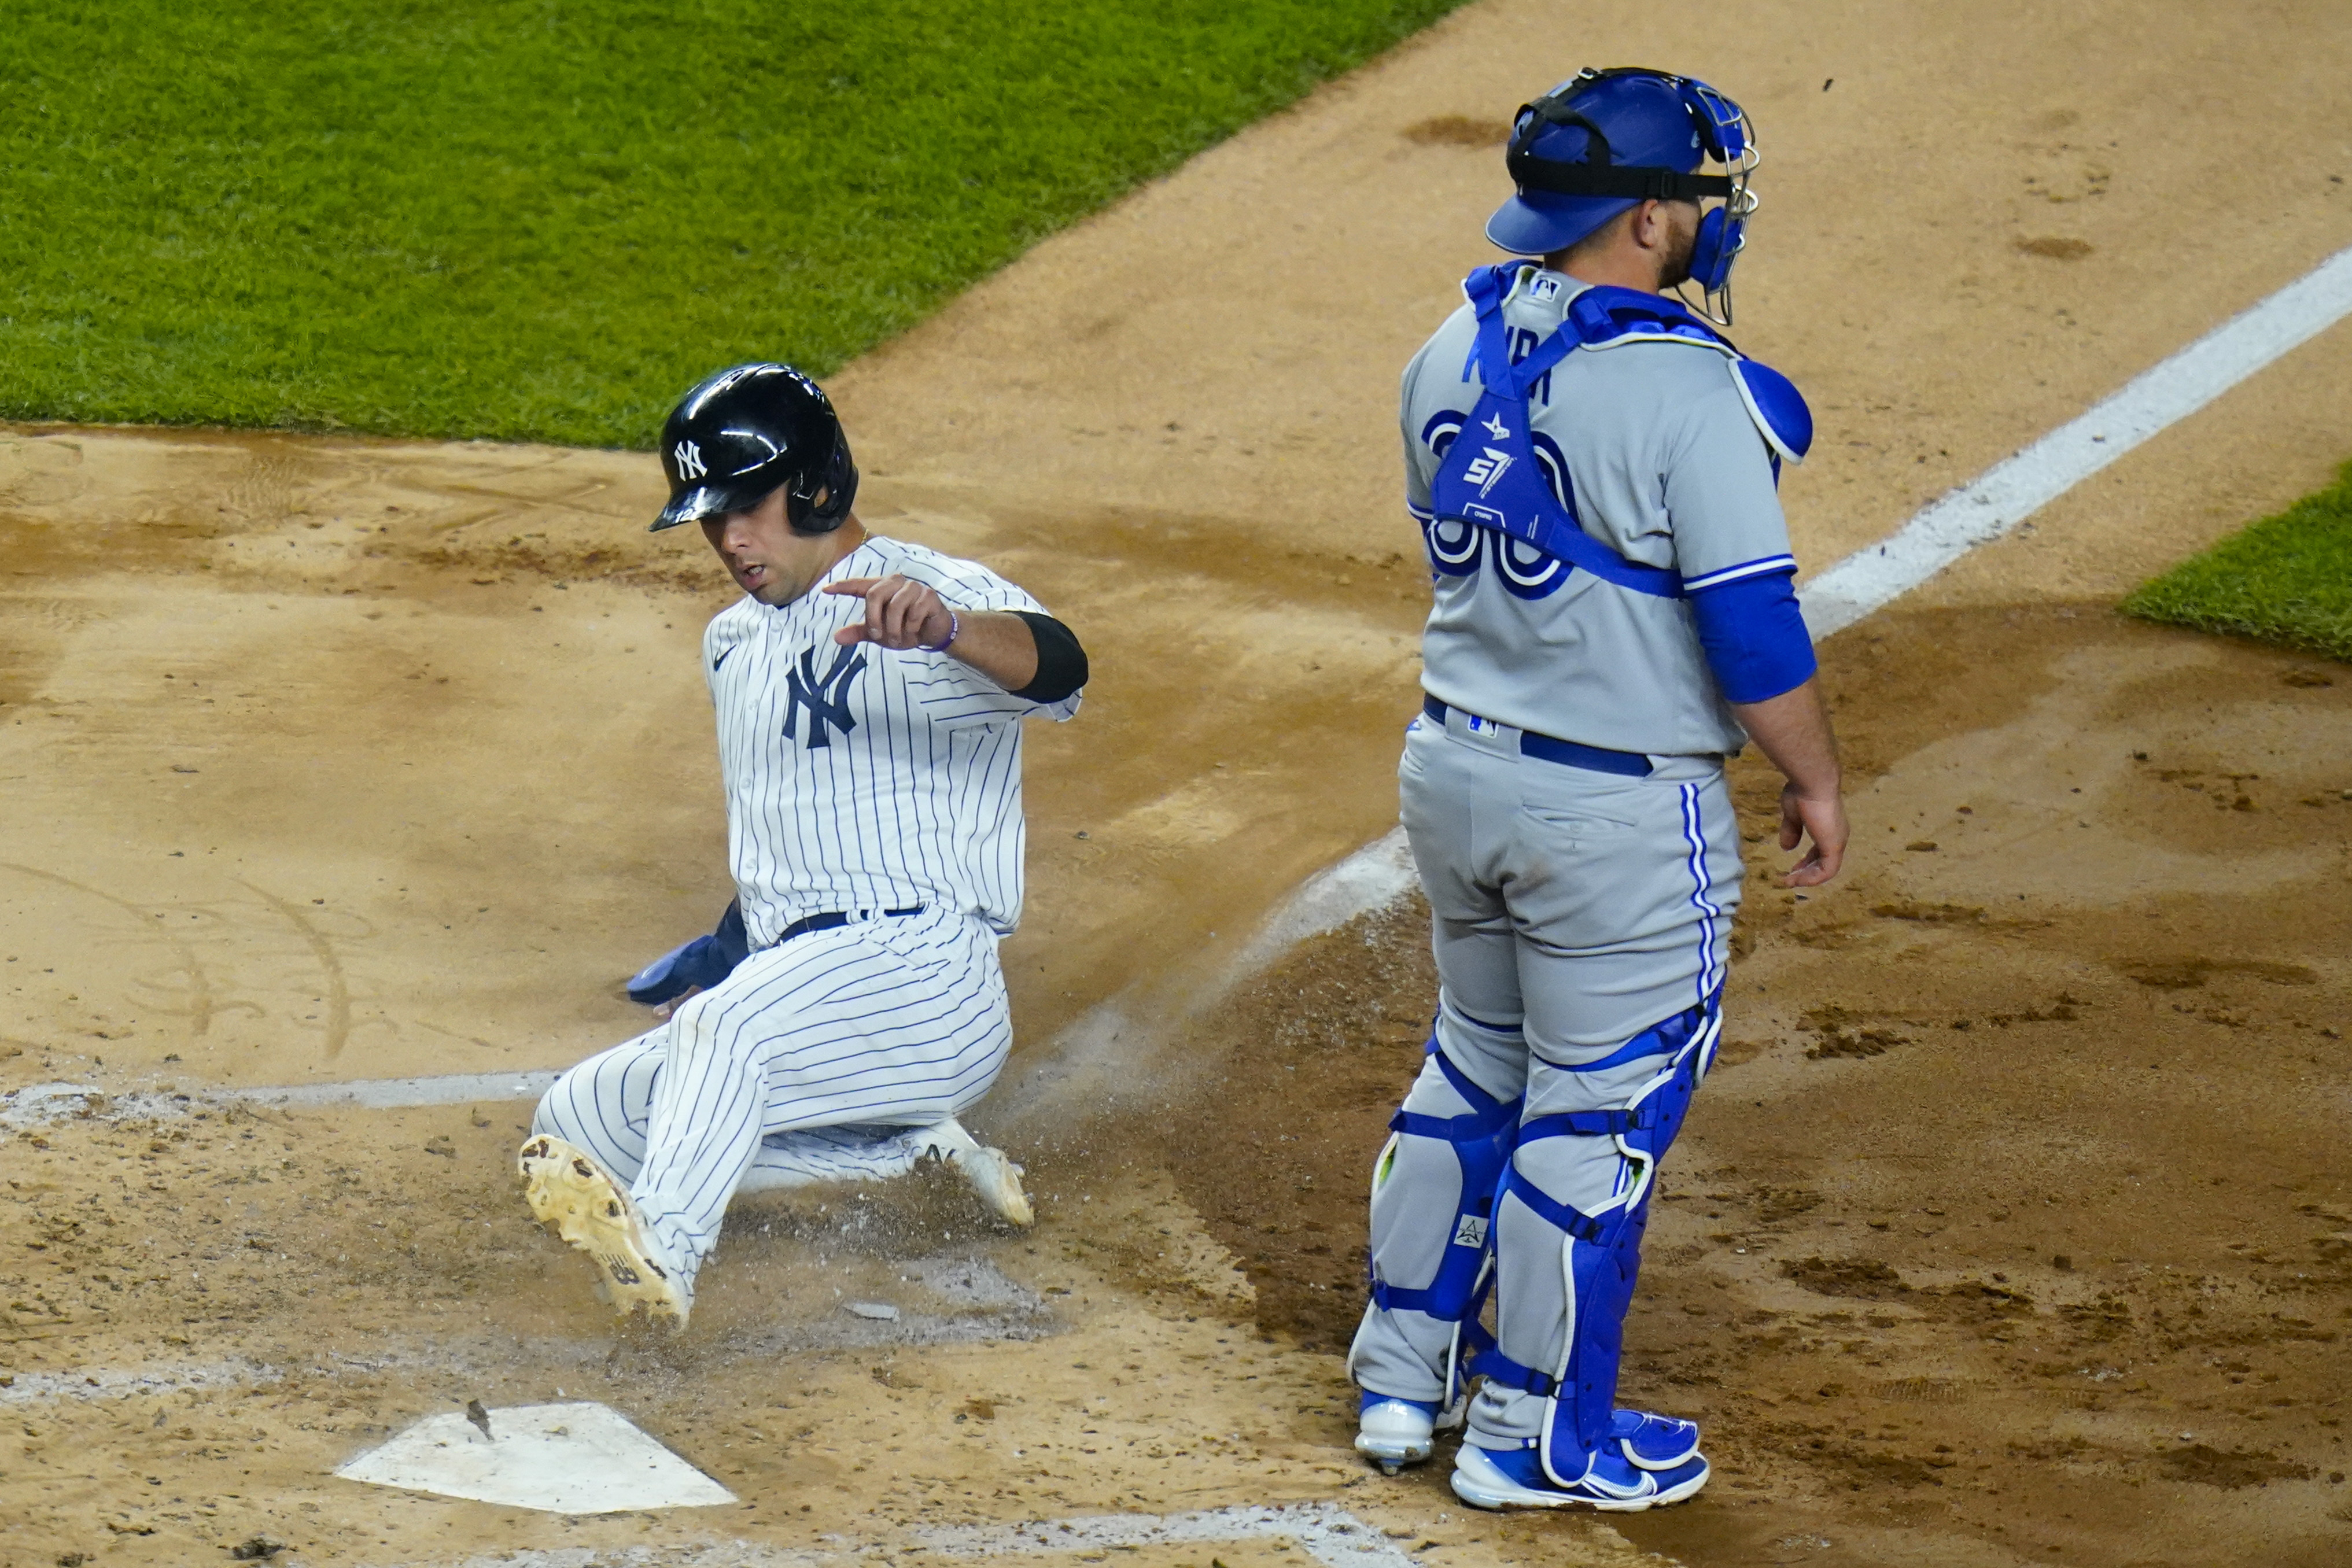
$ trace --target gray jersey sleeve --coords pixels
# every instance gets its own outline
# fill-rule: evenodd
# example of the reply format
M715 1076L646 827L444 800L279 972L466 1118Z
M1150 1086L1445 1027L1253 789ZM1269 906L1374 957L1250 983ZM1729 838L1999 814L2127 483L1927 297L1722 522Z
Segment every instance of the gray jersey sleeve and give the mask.
M1428 522L1433 515L1433 481L1438 462L1422 439L1416 424L1417 408L1422 401L1417 395L1417 387L1434 341L1425 344L1410 361L1402 376L1400 403L1400 431L1403 450L1407 509L1419 522Z
M1794 567L1786 521L1779 502L1769 452L1731 382L1727 362L1720 389L1690 402L1665 455L1663 494L1672 532L1675 567L1692 591Z

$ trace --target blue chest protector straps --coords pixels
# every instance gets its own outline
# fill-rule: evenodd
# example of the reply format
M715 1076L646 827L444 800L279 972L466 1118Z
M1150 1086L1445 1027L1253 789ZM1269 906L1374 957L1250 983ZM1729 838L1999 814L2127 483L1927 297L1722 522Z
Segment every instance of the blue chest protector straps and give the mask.
M1682 580L1675 572L1636 564L1584 531L1572 509L1572 491L1567 505L1554 494L1538 466L1530 430L1529 390L1579 344L1566 326L1541 341L1516 365L1510 360L1511 331L1501 308L1525 262L1479 268L1463 285L1478 319L1475 358L1483 385L1481 397L1444 457L1433 482L1433 508L1436 517L1497 530L1622 588L1658 597L1677 598L1683 595Z

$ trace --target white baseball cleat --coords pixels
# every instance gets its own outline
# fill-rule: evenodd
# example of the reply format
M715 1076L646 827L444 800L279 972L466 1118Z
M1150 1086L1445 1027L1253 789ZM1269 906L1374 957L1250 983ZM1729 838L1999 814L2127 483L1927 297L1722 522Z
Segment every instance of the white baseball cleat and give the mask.
M998 1148L981 1145L954 1117L949 1117L929 1129L933 1142L927 1153L952 1163L976 1195L998 1217L1013 1226L1025 1228L1034 1223L1034 1214L1021 1184L1024 1169Z
M996 1147L982 1146L956 1156L954 1162L971 1187L992 1211L1010 1225L1025 1228L1033 1224L1035 1217L1021 1184L1024 1169Z
M551 1134L537 1134L524 1143L518 1159L527 1200L536 1218L566 1242L588 1254L598 1264L600 1294L624 1319L641 1305L650 1319L668 1318L682 1333L690 1313L691 1295L677 1269L666 1260L626 1193L584 1153Z
M1437 1414L1435 1404L1383 1396L1366 1390L1360 1398L1360 1429L1353 1445L1358 1452L1375 1462L1385 1474L1395 1476L1402 1466L1425 1461L1433 1453Z

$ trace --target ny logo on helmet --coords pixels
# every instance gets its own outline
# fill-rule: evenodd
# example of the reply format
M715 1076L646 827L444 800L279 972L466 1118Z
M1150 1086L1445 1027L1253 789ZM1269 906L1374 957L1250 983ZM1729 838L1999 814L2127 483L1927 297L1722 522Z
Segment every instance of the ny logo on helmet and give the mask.
M699 453L698 444L688 441L680 441L675 449L675 460L678 476L682 479L698 479L705 476L707 470Z

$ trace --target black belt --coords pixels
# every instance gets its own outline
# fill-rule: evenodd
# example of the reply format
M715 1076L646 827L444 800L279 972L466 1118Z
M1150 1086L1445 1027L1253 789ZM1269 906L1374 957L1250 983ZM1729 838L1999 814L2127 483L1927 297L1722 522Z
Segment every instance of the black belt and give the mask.
M826 912L803 917L786 925L775 938L778 945L804 934L837 928L853 923L853 914L846 912ZM918 905L880 911L881 915L887 917L904 917L922 913L925 906Z
M1647 777L1654 769L1645 755L1602 748L1521 730L1519 747L1521 754L1551 762L1628 777ZM1449 712L1447 705L1425 694L1423 706L1424 715L1443 727ZM1493 725L1493 721L1478 719L1463 710L1455 710L1476 724Z

